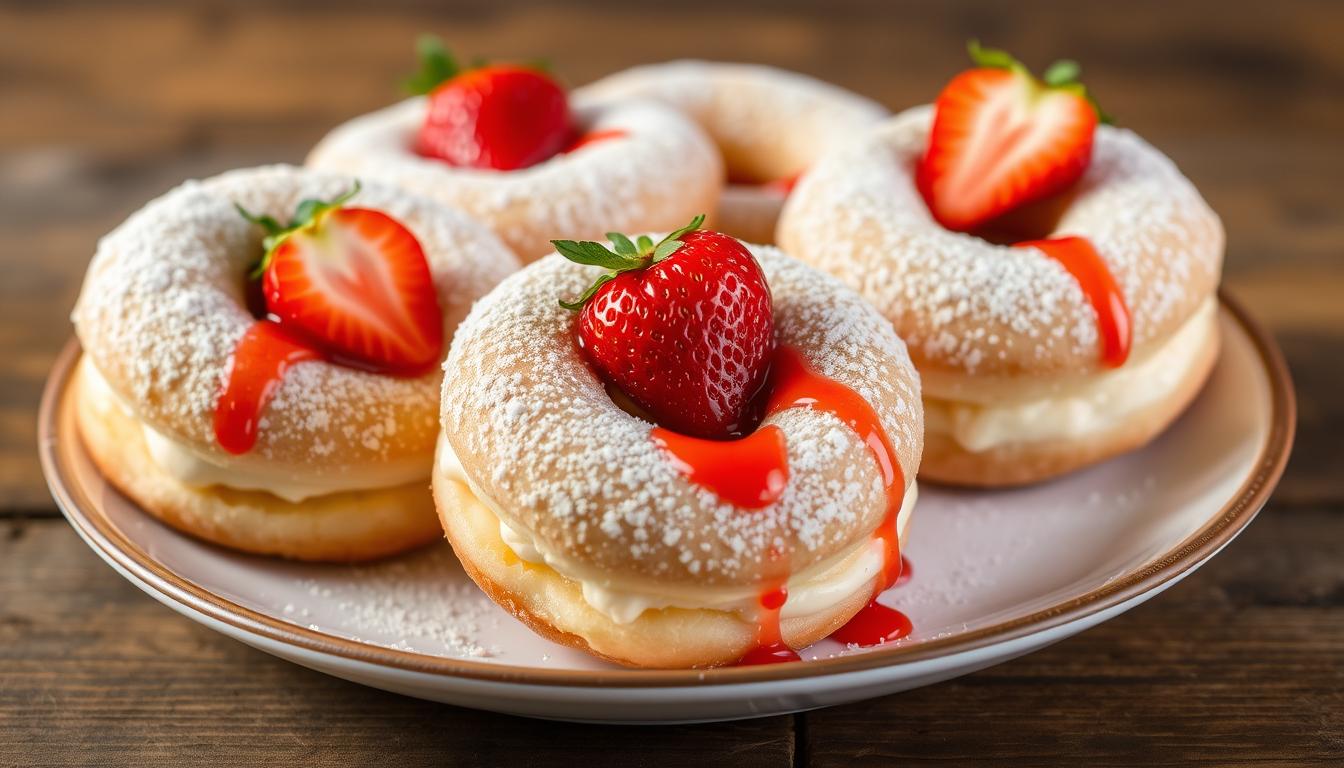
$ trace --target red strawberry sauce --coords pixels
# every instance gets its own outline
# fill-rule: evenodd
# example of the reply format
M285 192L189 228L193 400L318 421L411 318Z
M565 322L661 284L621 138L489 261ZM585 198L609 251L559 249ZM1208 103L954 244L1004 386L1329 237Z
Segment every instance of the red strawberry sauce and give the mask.
M247 453L255 444L260 416L281 382L288 368L293 364L323 357L318 351L288 336L277 323L260 319L248 329L235 348L223 390L217 403L213 421L216 438L222 448L234 455Z
M1102 344L1101 357L1103 364L1109 367L1120 367L1127 359L1130 351L1132 334L1131 318L1123 296L1113 275L1090 241L1081 237L1069 236L1015 243L1014 247L1034 247L1062 265L1075 279L1095 311Z
M883 545L883 565L871 602L835 635L841 642L869 645L896 639L910 633L910 622L902 613L876 603L876 596L899 581L903 568L897 524L906 484L896 455L874 409L856 392L842 383L814 372L795 348L782 345L775 350L771 367L771 384L765 410L765 416L790 408L805 407L826 411L838 417L861 437L878 463L887 497L886 515L873 535ZM783 433L769 424L740 439L728 441L703 440L681 436L660 427L653 429L652 440L666 451L678 469L690 479L730 502L748 509L760 509L777 500L784 490L789 473ZM780 613L788 594L783 582L772 582L762 591L757 619L757 645L738 662L743 665L798 660L798 656L781 640Z
M781 629L780 613L788 595L786 586L782 583L769 585L759 596L756 645L738 661L738 666L750 666L800 660L799 655L783 641Z
M772 425L767 425L740 439L728 441L704 439L680 434L662 427L655 427L652 432L653 442L665 451L677 469L695 483L712 490L725 501L747 509L760 509L774 503L783 492L789 477L785 439L782 430Z

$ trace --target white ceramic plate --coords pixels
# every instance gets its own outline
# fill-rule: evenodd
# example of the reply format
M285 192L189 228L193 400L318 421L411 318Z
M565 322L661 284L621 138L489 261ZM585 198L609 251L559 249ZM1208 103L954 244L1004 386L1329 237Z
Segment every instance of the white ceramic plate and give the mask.
M107 485L89 461L75 432L66 384L80 350L72 341L50 377L40 416L42 460L53 494L76 530L105 561L142 590L185 616L262 650L329 674L412 696L521 715L587 721L664 722L716 720L768 715L853 701L942 681L1034 650L1119 614L1168 588L1218 551L1252 520L1280 476L1290 448L1295 420L1291 381L1272 342L1225 296L1221 319L1224 347L1213 377L1188 414L1146 449L1052 483L1010 492L962 492L923 487L905 547L914 578L883 597L912 618L916 631L900 642L869 649L848 649L826 640L803 652L803 663L697 671L640 671L617 668L539 638L487 600L466 577L445 545L375 566L347 567L305 565L240 555L192 539L159 524Z

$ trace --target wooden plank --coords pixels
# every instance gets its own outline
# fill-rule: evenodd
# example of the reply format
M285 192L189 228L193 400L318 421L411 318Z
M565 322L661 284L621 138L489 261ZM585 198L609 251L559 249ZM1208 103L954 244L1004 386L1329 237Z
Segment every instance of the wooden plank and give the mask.
M632 765L785 766L792 765L792 717L780 717L736 723L671 727L597 727L526 720L410 699L341 681L268 656L182 618L138 591L95 557L63 521L0 521L0 766L213 765L394 765L404 768L442 764L494 766L515 764L581 766L618 752L637 756Z
M1212 564L1142 608L1052 648L961 680L868 702L808 714L801 736L807 764L965 764L989 754L1034 764L1088 765L1286 763L1301 765L1344 759L1344 567L1337 546L1344 537L1344 507L1291 509L1272 508ZM678 728L610 728L539 723L415 701L338 681L271 658L180 618L111 574L60 521L0 521L0 765L84 764L141 764L167 760L191 766L224 759L238 766L296 758L335 764L361 765L388 751L408 766L450 757L484 765L506 763L511 754L544 760L544 750L568 760L599 759L602 754L638 754L640 764L682 764L701 751L733 764L788 764L792 742L789 718Z
M1344 540L1344 507L1291 509L1272 505L1237 541L1199 572L1142 607L1044 651L959 680L879 700L810 713L800 743L810 766L967 765L991 756L1028 765L1147 766L1344 765L1344 565L1339 542Z

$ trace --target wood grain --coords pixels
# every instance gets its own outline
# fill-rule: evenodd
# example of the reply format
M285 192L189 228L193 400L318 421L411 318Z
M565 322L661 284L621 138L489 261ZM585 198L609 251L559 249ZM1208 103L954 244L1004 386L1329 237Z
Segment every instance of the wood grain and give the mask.
M0 3L0 551L0 765L291 764L317 765L562 763L800 765L973 764L993 756L1031 765L1344 765L1344 449L1344 400L1337 396L1344 369L1344 217L1339 200L1344 128L1344 4L1322 0L1251 2L845 2L683 0L675 5L597 0L545 7L509 0L266 3L256 0ZM37 467L33 438L37 397L51 361L70 331L67 317L97 239L140 205L183 179L265 162L297 162L329 126L394 99L415 34L438 31L465 53L547 59L574 84L634 63L684 56L760 61L806 71L869 94L896 109L926 101L963 62L962 42L972 36L1009 48L1037 68L1063 54L1083 60L1088 83L1110 111L1172 156L1224 218L1229 234L1226 283L1279 337L1296 378L1301 416L1297 449L1281 488L1263 517L1207 567L1147 605L1050 649L966 678L906 694L791 718L676 728L604 728L541 723L425 703L344 683L277 660L205 630L143 596L98 561L56 515Z
M410 699L338 680L262 654L172 613L117 576L86 547L62 520L0 520L0 766L209 765L395 765L401 768L444 764L494 766L513 764L523 755L531 765L584 765L616 752L640 756L633 765L701 765L789 766L792 759L792 719L787 716L724 724L662 728L607 728L526 720Z

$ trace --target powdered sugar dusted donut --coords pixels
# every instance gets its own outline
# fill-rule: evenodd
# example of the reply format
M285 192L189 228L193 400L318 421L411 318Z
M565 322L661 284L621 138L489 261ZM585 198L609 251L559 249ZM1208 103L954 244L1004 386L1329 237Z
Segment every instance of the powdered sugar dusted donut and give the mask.
M241 455L224 450L216 437L216 410L240 341L256 323L245 298L248 271L262 253L262 231L241 216L235 205L285 221L303 198L330 198L352 187L348 177L279 166L233 171L201 182L188 182L147 205L100 242L72 317L86 354L81 371L81 428L93 456L112 481L151 512L188 532L242 549L306 559L355 559L386 554L432 539L434 521L425 487L436 437L439 372L401 379L316 359L292 364L258 419L255 444ZM359 205L389 214L410 230L422 247L448 335L474 302L518 266L516 257L483 226L430 200L374 183L358 192Z
M723 176L720 159L703 133L681 115L657 104L633 102L596 103L576 95L570 99L575 118L583 133L601 138L531 167L510 171L459 168L418 154L413 150L415 133L424 120L428 102L421 96L352 120L330 132L309 154L308 166L383 181L470 212L493 229L525 261L551 251L550 239L601 237L609 227L633 230L671 230L698 213L715 209Z
M575 94L609 100L652 98L681 110L706 130L724 157L729 183L720 201L716 223L720 230L752 242L774 242L776 220L792 182L815 162L825 150L839 145L889 114L884 107L868 99L812 77L767 66L686 60L634 67L581 88Z
M942 228L932 219L912 176L927 143L932 110L922 107L907 111L819 163L798 186L782 213L780 244L793 255L836 276L859 291L888 318L908 345L923 379L929 433L922 473L933 480L993 485L1036 481L1144 444L1183 410L1207 375L1217 351L1216 297L1225 240L1219 219L1169 160L1129 130L1098 126L1091 164L1067 197L1048 237L1086 237L1113 276L1131 320L1132 347L1125 365L1111 369L1102 363L1098 314L1075 276L1039 249L1003 246Z
M444 428L433 480L443 526L469 573L492 597L540 633L621 663L655 667L704 666L736 662L757 642L761 590L785 586L789 595L778 616L784 642L802 647L834 631L866 604L892 564L884 536L895 537L911 513L923 433L918 380L903 345L883 318L841 284L767 247L754 248L772 293L778 349L794 351L815 377L858 394L890 448L894 476L886 475L856 428L826 409L826 396L813 408L789 404L770 411L758 433L774 424L787 443L787 484L776 501L758 510L734 506L688 476L652 437L652 424L618 407L574 344L574 315L557 304L557 298L581 293L595 272L551 255L508 279L478 304L460 328L447 361L442 403ZM775 364L774 394L786 391L784 366Z

